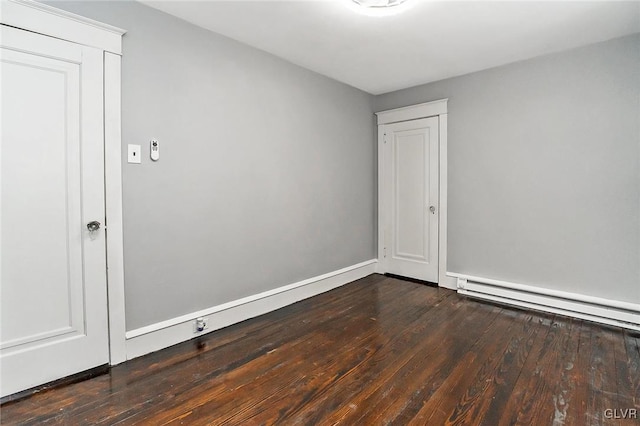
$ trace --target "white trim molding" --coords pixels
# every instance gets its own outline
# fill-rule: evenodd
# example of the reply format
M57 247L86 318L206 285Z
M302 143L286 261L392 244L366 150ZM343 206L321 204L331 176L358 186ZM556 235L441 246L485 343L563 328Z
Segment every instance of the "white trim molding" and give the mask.
M116 365L126 360L125 337L125 303L124 280L123 225L122 209L121 132L121 56L108 52L104 52L104 139L105 161L105 195L107 266L107 287L109 314L110 356L110 365Z
M456 286L455 280L447 276L447 249L448 187L447 179L448 173L448 153L447 149L448 143L448 135L447 131L448 121L448 114L446 112L439 114L439 129L440 135L439 158L439 227L438 231L439 241L439 246L438 250L439 260L439 286L455 290Z
M377 124L380 125L429 117L447 114L448 103L448 99L438 100L399 108L377 112Z
M333 289L375 273L377 260L373 259L335 271L240 299L136 329L126 332L126 353L127 359L135 358L191 339L221 328L276 310L299 301ZM195 332L195 320L202 317L207 318L208 328L201 332Z
M431 117L437 116L439 120L439 215L438 232L439 236L438 245L438 286L456 290L456 279L447 276L447 204L448 200L447 193L448 189L447 180L448 166L447 133L448 119L448 98L434 101L400 108L377 112L378 138L378 259L383 259L383 241L385 241L383 217L383 198L381 192L383 187L384 171L383 144L384 132L381 126L388 124ZM383 262L379 262L377 273L385 273Z
M8 25L64 40L97 48L120 55L122 54L122 47L121 38L126 31L116 27L87 18L32 0L6 0L0 2L1 20L2 24Z
M640 331L640 304L620 301L544 288L473 276L449 272L448 275L457 278L458 293L471 297L543 311L550 312L630 329Z

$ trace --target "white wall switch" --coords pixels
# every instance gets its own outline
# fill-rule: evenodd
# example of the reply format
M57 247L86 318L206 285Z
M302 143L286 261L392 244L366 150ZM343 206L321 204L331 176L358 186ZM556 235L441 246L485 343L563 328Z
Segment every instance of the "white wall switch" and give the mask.
M150 142L150 156L153 161L158 161L159 159L159 144L158 140L154 139L153 138Z
M138 145L129 144L128 147L128 163L136 164L140 164L141 162L141 147L142 146Z

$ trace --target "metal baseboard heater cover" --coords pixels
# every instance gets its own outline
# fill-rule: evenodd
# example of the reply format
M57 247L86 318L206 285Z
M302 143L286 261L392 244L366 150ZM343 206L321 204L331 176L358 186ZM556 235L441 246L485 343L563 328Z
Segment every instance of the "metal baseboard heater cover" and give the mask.
M519 284L456 273L447 273L447 275L457 278L457 290L459 294L480 299L559 314L625 328L640 331L640 304L607 299Z

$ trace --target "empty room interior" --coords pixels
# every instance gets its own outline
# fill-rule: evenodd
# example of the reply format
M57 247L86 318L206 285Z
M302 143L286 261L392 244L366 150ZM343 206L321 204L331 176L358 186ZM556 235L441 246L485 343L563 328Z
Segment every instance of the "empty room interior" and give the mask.
M640 419L640 1L235 0L98 0L66 1L0 0L1 117L0 424L129 425L199 424L414 425L639 425Z

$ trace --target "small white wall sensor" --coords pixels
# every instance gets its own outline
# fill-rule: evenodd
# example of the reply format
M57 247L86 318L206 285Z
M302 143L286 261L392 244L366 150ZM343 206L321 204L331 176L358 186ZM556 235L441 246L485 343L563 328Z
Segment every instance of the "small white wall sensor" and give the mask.
M150 156L153 161L158 161L160 157L159 150L159 143L156 139L152 139L150 142Z

